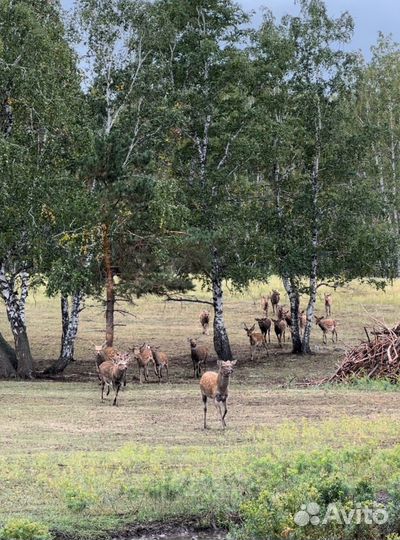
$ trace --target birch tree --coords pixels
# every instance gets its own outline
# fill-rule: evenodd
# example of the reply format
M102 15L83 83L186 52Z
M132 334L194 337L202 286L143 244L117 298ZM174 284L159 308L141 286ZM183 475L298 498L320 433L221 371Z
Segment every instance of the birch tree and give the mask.
M17 3L0 2L0 42L8 45L0 49L0 78L1 98L0 125L2 134L0 138L1 202L2 228L0 235L0 292L5 305L14 340L16 360L13 365L3 363L1 371L8 376L16 374L21 377L32 377L33 362L28 339L25 307L30 277L40 270L42 249L47 237L53 193L58 189L60 178L64 178L70 140L69 123L74 110L74 96L79 95L79 84L74 55L66 42L57 4L40 0L34 3L22 1Z
M241 46L244 34L243 26L247 20L245 13L231 1L223 0L197 1L171 0L159 3L165 12L166 27L170 30L170 66L171 108L175 116L175 124L171 130L172 173L180 180L184 205L190 212L187 224L188 234L181 245L187 261L181 267L200 277L211 292L214 312L214 347L219 358L226 360L233 357L225 324L223 291L224 281L230 279L240 287L257 274L254 265L255 238L252 233L251 191L252 187L243 173L248 141L243 138L244 129L252 109L252 100L248 89L249 63L247 53Z
M388 259L388 247L392 244L385 228L375 226L381 222L381 208L368 179L361 173L365 155L365 132L359 131L356 114L358 65L356 56L338 49L336 44L349 42L354 24L347 13L336 19L331 19L323 2L319 0L300 1L301 17L286 16L278 26L270 15L266 18L255 46L255 66L263 73L263 81L256 88L257 95L256 136L258 143L257 161L274 203L273 216L267 233L274 238L274 265L283 282L290 301L293 324L293 353L311 353L310 339L318 287L323 283L334 285L355 277L381 275L385 273L383 261ZM298 326L300 293L307 294L307 324L302 339ZM360 260L358 248L368 238L372 245L367 255Z
M389 38L380 35L378 42L372 49L372 59L363 71L360 86L360 94L358 102L360 129L367 131L371 158L363 172L375 178L375 183L383 200L385 215L394 235L398 237L400 233L400 112L400 47ZM397 276L400 276L400 257L399 248L397 245Z

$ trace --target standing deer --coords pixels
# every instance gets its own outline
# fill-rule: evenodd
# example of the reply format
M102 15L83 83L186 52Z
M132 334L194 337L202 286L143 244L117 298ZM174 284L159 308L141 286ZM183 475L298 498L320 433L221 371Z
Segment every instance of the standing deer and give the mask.
M243 321L243 326L246 333L249 338L250 347L251 355L251 360L253 360L256 348L264 347L266 351L268 356L269 356L268 348L267 348L265 336L263 334L254 332L255 324L254 324L249 329Z
M332 306L333 301L332 294L330 293L326 293L324 294L325 306L325 313L326 317L331 316Z
M266 342L266 338L268 334L268 340L269 344L271 341L270 337L270 333L272 322L270 318L266 317L264 318L255 318L255 319L258 323L261 332L264 337L265 342Z
M207 429L206 417L207 415L207 398L213 399L216 408L219 412L223 430L226 426L225 418L227 413L227 407L228 389L231 375L237 360L233 361L218 361L218 365L219 369L218 373L209 371L203 374L200 381L200 387L204 408L204 429ZM221 405L223 404L224 408L224 413L222 413Z
M272 319L274 326L275 333L279 344L279 347L282 348L282 337L284 342L285 342L285 333L287 328L287 324L285 320L286 319L277 319L279 320Z
M316 323L321 329L323 333L323 343L327 345L327 333L330 332L332 333L332 342L335 342L335 336L336 338L336 343L338 338L337 329L337 321L332 319L328 319L323 316L319 317L315 316Z
M202 327L203 330L203 334L208 335L209 333L208 329L209 329L210 316L210 312L206 310L202 310L200 314L200 323Z
M133 358L137 360L139 371L139 383L142 384L142 372L144 375L145 381L148 382L148 375L149 363L152 362L154 363L153 352L152 354L151 347L147 343L143 343L141 347L135 347L132 349L133 353Z
M154 370L156 375L159 379L160 384L163 377L162 376L162 370L164 369L166 373L166 377L168 382L168 368L169 360L167 354L159 350L159 347L155 347L151 346L151 351L153 355L154 363Z
M194 378L200 378L201 372L201 368L202 364L205 368L208 359L209 351L206 346L201 346L197 345L197 340L193 338L187 338L190 344L191 350L191 356L193 364L194 374Z
M268 317L269 307L269 303L270 297L268 296L263 295L261 298L261 309L265 312L265 316Z
M278 306L280 299L280 295L279 291L275 290L273 290L270 295L270 297L272 308L274 315L276 312L276 307Z

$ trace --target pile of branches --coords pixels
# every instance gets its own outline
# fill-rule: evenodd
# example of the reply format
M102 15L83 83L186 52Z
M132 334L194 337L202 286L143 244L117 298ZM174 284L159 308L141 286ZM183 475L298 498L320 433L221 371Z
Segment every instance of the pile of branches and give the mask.
M346 352L344 360L333 375L318 382L318 384L340 382L349 382L355 378L386 379L396 383L400 378L400 322L393 328L389 328L379 321L377 326L369 333L367 328L364 329L368 339Z

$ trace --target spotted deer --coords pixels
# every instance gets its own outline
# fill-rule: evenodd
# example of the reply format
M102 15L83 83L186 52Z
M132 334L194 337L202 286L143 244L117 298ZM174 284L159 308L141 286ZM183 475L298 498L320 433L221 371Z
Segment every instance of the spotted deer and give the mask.
M210 333L209 332L210 312L206 310L202 310L199 317L200 319L200 323L202 327L203 331L203 334L207 335Z
M149 374L148 369L149 371L149 363L154 361L153 353L152 353L150 345L144 342L141 347L135 347L132 349L133 353L133 358L137 360L139 371L139 383L142 384L142 373L146 382L148 382Z
M121 357L121 353L115 348L110 346L106 346L106 341L101 345L94 345L95 349L96 359L96 366L98 367L106 361L110 361L116 363ZM125 387L127 383L126 370L123 381L123 386ZM130 359L129 355L124 357Z
M207 429L207 424L206 420L207 414L207 399L213 399L216 408L219 413L223 430L226 426L225 418L227 414L227 409L228 389L231 375L237 360L233 361L227 361L218 361L218 365L219 369L218 373L209 371L203 374L200 381L200 387L204 409L204 429ZM222 404L224 408L224 412L222 414Z
M249 339L251 356L251 360L255 359L254 358L254 353L256 349L263 347L266 351L268 356L270 354L267 347L266 342L265 336L261 333L254 332L255 324L253 324L249 329L243 321L243 326L246 333Z
M265 295L264 294L261 298L261 309L265 312L265 316L268 317L269 309L269 303L270 297Z
M333 301L332 294L330 293L326 293L324 294L325 308L325 313L326 317L330 317L332 313L332 305Z
M265 342L268 334L268 340L269 344L271 342L270 333L271 329L272 321L270 318L266 317L264 318L255 318L255 319L258 323L261 332L264 337Z
M209 349L205 346L201 346L197 344L197 340L193 338L188 338L191 350L191 356L193 364L194 378L200 378L202 365L205 368L209 354Z
M98 365L96 361L96 367L101 384L101 400L104 401L104 390L107 385L107 391L106 396L109 395L111 387L114 389L115 393L113 404L115 407L117 404L117 400L118 394L125 377L129 359L129 354L119 354L113 361L107 360Z
M272 310L274 314L276 313L276 309L280 301L280 295L279 291L275 290L273 290L270 295L271 304L272 306Z
M285 319L281 319L275 320L277 319L271 319L274 324L274 328L277 339L280 347L282 348L282 339L283 337L283 342L285 342L285 333L287 328L287 324Z
M155 373L159 380L159 383L161 383L163 376L162 374L163 370L166 372L166 378L168 382L168 378L169 375L168 370L169 360L167 354L159 350L159 347L152 346L151 351L153 355L154 361L154 369Z
M331 331L332 337L332 342L335 342L336 337L336 343L338 338L337 329L337 321L332 319L328 319L323 316L319 317L315 316L316 325L319 326L323 333L323 343L327 345L327 333Z

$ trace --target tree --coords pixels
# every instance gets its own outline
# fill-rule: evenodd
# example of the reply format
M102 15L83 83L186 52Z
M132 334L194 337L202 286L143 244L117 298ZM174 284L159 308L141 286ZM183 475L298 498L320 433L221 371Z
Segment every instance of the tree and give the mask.
M160 18L155 4L142 1L127 2L119 0L79 0L75 15L79 32L87 51L88 81L88 101L94 121L95 151L87 166L88 175L91 179L91 190L98 203L98 222L102 232L102 272L106 289L106 343L113 345L115 304L118 299L130 301L132 294L140 295L149 292L161 293L170 290L183 290L190 286L190 281L176 277L173 261L165 248L169 237L180 233L180 211L175 202L177 191L172 178L165 174L160 164L160 146L169 114L166 105L165 68L157 52L163 43Z
M178 241L181 254L181 271L198 276L211 291L214 311L214 347L219 358L227 360L233 357L224 320L223 281L229 279L236 288L246 285L250 279L258 276L254 253L257 241L251 233L253 200L251 184L243 173L243 166L249 142L242 137L247 119L251 113L252 103L247 82L249 63L247 52L242 48L243 25L247 20L245 13L230 0L193 1L170 0L159 2L165 12L165 25L170 34L170 107L174 115L174 123L170 132L170 150L172 175L179 179L182 190L182 203L189 211L187 218L188 234Z
M399 156L400 134L400 108L399 104L400 96L400 47L390 39L380 35L377 45L372 48L373 55L371 61L363 70L361 75L358 105L360 125L360 130L368 130L369 136L370 159L365 173L376 178L376 184L383 200L385 214L395 236L400 234L400 218L399 214L400 200L400 160ZM397 252L397 276L400 276L400 253Z
M329 18L325 4L319 0L302 0L300 17L286 17L276 27L271 15L267 16L254 46L255 66L263 72L262 82L256 89L256 138L259 142L257 161L274 203L273 213L269 212L268 233L275 240L274 267L282 278L291 304L293 353L310 353L310 338L317 291L322 282L336 284L352 278L388 274L380 262L389 258L392 239L383 225L380 201L375 196L368 179L360 172L365 153L365 134L359 130L356 116L357 100L357 63L354 55L338 50L337 44L348 42L354 24L347 13L336 19ZM305 291L308 297L306 329L301 340L298 321L300 296ZM358 249L368 240L379 247L377 251L371 250L360 260ZM302 284L306 275L308 283Z
M15 345L16 365L4 365L6 355L2 354L3 373L10 375L17 373L21 377L32 377L33 362L28 340L25 317L25 306L30 276L40 269L42 249L47 237L51 215L46 210L52 206L51 199L65 170L65 163L69 145L69 120L73 111L74 96L79 92L79 81L74 56L66 41L57 3L40 0L34 3L23 1L16 3L0 1L0 42L8 45L0 48L1 127L3 135L0 139L0 165L2 230L0 234L0 292L5 303Z

